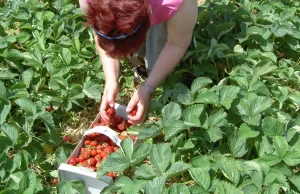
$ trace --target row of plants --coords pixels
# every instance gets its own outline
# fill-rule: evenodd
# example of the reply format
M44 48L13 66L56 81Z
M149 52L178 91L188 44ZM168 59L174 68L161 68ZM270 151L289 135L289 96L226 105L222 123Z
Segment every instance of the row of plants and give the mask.
M299 165L300 161L300 118L299 114L300 102L300 54L300 7L298 2L290 1L233 1L223 0L209 2L200 6L198 20L191 45L180 65L158 90L152 101L149 115L153 118L141 125L127 128L133 134L138 134L138 139L144 140L142 144L135 147L131 138L123 140L120 148L101 163L97 173L99 177L110 172L115 172L117 177L113 185L105 189L103 193L225 193L300 193L299 183L300 179ZM78 3L67 0L45 1L32 0L18 1L6 1L0 12L0 105L1 109L0 118L1 131L0 136L0 183L0 193L84 193L84 185L81 181L59 182L56 189L52 181L57 175L57 167L66 160L75 146L64 141L63 135L66 129L66 121L75 115L71 113L97 105L100 99L104 81L101 64L96 52L91 31L85 28L82 13L78 7ZM126 99L129 91L133 89L132 73L128 64L122 63L124 73L120 79L121 98Z

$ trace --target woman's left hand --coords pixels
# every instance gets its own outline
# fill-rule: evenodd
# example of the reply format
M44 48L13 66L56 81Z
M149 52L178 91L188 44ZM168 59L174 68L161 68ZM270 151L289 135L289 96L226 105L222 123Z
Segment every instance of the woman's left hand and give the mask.
M126 111L130 113L136 106L137 110L136 115L133 116L129 114L128 117L129 124L130 123L134 125L142 123L146 119L148 112L149 104L150 106L151 94L143 87L139 87L138 90L135 91L129 103L128 104Z

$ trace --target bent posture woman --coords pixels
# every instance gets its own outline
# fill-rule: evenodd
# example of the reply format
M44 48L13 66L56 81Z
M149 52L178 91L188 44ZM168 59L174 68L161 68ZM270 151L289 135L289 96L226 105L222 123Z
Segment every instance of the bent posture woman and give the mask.
M133 95L127 107L128 113L137 105L137 112L135 116L128 116L129 121L135 125L144 121L147 115L148 109L150 103L151 95L159 84L169 75L184 55L192 39L192 33L197 20L198 11L197 4L197 0L79 0L82 9L87 19L87 23L93 28L96 45L103 65L103 69L105 76L105 87L100 108L100 113L103 118L109 119L105 110L114 106L115 100L118 93L118 85L120 58L125 57L132 56L138 53L138 57L145 57L145 63L148 75L147 79Z

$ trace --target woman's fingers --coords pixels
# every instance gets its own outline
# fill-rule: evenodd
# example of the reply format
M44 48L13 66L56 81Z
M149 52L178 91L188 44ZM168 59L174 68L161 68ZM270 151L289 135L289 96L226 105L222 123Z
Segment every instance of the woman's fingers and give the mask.
M135 108L139 100L137 93L138 92L135 92L128 104L126 110L127 112L131 112L134 108L134 106Z

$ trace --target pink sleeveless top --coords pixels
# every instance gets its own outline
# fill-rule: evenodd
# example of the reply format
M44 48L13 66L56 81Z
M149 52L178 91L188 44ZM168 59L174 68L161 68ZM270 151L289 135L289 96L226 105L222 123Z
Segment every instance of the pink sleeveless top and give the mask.
M150 0L150 4L152 9L152 13L150 17L150 19L151 25L155 25L169 19L173 17L173 16L176 12L180 6L183 0ZM93 1L91 0L86 0L87 3L91 3Z
M150 0L150 4L152 9L152 13L150 17L151 25L155 25L169 19L173 17L173 16L176 12L180 6L183 0Z

